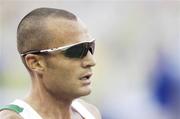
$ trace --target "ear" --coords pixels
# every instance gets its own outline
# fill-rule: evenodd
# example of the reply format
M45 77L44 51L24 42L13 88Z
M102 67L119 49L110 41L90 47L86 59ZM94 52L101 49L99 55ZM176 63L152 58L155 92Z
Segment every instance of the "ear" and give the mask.
M27 54L25 57L25 63L26 63L28 68L32 71L39 73L43 73L44 69L45 71L45 65L46 67L45 62L42 56L37 55L33 54Z

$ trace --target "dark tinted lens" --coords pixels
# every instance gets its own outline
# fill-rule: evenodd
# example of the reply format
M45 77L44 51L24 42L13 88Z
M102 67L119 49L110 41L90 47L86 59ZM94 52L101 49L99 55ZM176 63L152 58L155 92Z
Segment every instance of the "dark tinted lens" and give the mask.
M84 52L84 47L85 49L84 44L79 44L77 45L76 45L66 50L64 53L66 57L75 58L80 58L83 52Z
M80 57L80 58L84 58L87 54L88 51L87 44L88 43L84 44L83 48L84 46L84 49Z
M94 55L95 42L94 40L93 42L89 43L85 43L84 46L85 48L83 54L82 53L81 58L85 57L86 56L88 51L90 51L92 55L93 53Z
M84 43L73 46L65 51L64 50L64 54L66 57L75 58L82 58L86 56L88 51L88 49L91 53L92 55L94 53L95 43L94 41L90 43Z

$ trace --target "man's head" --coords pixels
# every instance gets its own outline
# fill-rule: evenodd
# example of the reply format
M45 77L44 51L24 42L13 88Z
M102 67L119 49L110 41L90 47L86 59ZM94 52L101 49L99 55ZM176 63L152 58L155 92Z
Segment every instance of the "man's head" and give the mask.
M67 11L58 9L46 8L40 8L34 10L24 17L20 23L18 27L17 34L17 40L18 50L20 54L26 54L21 56L26 66L31 74L32 78L38 77L43 80L38 80L44 89L53 95L60 97L69 98L73 98L89 94L91 91L89 85L90 81L89 78L92 74L91 67L95 65L95 62L92 55L93 53L93 43L94 42L90 43L91 39L84 24L73 14ZM78 44L70 50L59 51L59 50L51 52L38 52L45 49L49 49L72 45L73 44ZM80 55L74 55L79 49L86 48L87 50L83 57L77 57ZM70 57L66 55L68 51L69 55L70 53ZM72 57L72 52L75 57ZM85 51L83 49L82 55ZM34 82L38 83L37 81L33 81Z
M46 34L50 31L48 31L48 26L53 20L58 19L64 19L68 20L77 21L77 17L73 14L67 11L63 10L48 8L40 8L32 11L23 18L19 24L17 31L17 42L19 54L27 51L38 49L36 50L47 48L49 43L53 42L54 40L53 34Z

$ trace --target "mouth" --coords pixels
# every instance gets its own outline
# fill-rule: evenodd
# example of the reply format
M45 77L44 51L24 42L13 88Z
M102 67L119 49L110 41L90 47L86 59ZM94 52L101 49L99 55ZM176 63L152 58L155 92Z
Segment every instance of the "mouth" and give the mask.
M80 76L80 80L89 80L93 74L90 72L89 72L85 74L81 77Z

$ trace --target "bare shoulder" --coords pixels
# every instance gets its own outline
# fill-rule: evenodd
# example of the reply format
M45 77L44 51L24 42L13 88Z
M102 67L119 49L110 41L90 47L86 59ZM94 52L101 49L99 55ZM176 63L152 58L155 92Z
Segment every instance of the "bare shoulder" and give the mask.
M22 117L15 112L7 110L2 110L4 111L0 111L0 119L24 119Z
M97 119L102 119L101 116L100 111L97 109L98 108L93 105L89 103L88 103L85 101L81 99L77 99L78 103L79 102L87 108L96 118Z

